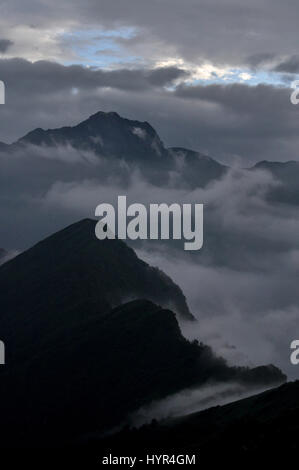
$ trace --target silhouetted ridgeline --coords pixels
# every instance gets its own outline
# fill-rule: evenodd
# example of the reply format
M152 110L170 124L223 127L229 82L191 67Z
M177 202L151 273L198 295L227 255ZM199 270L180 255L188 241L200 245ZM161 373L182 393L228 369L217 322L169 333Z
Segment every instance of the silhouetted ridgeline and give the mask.
M0 333L6 345L7 365L0 369L0 392L1 444L17 446L53 446L70 442L79 442L121 423L129 413L155 399L159 399L191 386L199 386L211 380L218 381L235 380L249 385L278 383L285 380L285 376L274 366L252 369L228 367L223 359L215 357L210 348L201 344L188 342L182 335L175 314L167 307L171 304L179 316L192 320L185 298L180 289L164 274L140 260L132 249L120 240L98 240L94 234L95 221L85 219L49 237L0 267L1 302Z
M273 468L279 464L284 468L289 464L294 465L298 457L299 403L299 381L285 384L279 387L251 397L223 406L218 406L185 417L169 420L160 423L156 422L138 429L127 429L84 450L85 455L95 455L95 449L113 449L114 455L130 455L134 449L140 455L159 453L163 449L164 454L198 454L198 467L208 468L214 464L224 465L230 468L260 468L261 465Z

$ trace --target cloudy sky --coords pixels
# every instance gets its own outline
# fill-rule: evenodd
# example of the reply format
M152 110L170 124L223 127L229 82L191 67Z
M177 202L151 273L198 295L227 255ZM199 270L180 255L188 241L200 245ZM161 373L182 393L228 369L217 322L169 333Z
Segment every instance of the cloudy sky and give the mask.
M7 105L1 108L0 141L11 142L35 127L54 127L76 123L99 110L114 110L127 117L151 122L168 146L180 145L200 150L223 161L244 166L261 159L282 160L297 159L299 110L290 103L290 83L296 78L299 71L299 54L297 50L297 34L298 2L290 0L282 3L276 0L207 0L154 0L150 2L135 0L36 1L2 0L0 8L0 77L7 85Z
M297 206L273 206L266 197L267 190L278 184L267 172L243 173L238 167L246 168L261 160L299 160L299 107L290 103L291 83L299 77L298 25L299 5L296 0L205 0L71 0L2 0L0 6L0 79L6 84L6 104L0 106L0 140L9 144L36 127L50 128L76 124L99 110L117 112L123 116L151 123L167 146L183 146L200 151L234 167L227 176L204 190L165 188L154 187L133 168L127 192L133 201L151 202L154 193L157 202L194 201L207 203L205 245L200 257L191 257L182 252L174 257L172 251L161 247L138 247L140 256L164 269L182 286L192 310L199 319L199 328L184 332L205 340L234 363L256 364L270 362L280 365L291 377L298 376L299 372L289 365L289 347L298 323L299 222ZM51 232L85 216L92 216L96 205L102 200L115 199L120 187L114 179L107 181L94 177L99 168L101 174L122 174L124 169L90 156L90 166L84 166L79 155L71 149L58 149L56 154L29 148L26 154L2 155L0 177L1 205L0 247L21 251Z

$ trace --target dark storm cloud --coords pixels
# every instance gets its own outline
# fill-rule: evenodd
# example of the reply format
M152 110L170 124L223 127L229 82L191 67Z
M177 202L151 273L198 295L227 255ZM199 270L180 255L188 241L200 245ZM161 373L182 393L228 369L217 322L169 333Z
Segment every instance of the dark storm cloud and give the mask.
M189 0L182 2L178 0L164 0L160 2L145 2L125 0L116 9L115 4L106 0L98 2L92 1L88 2L94 17L101 15L109 24L126 23L142 28L149 41L154 37L159 39L167 45L172 46L187 59L202 58L213 60L226 64L242 63L244 54L250 55L262 50L274 50L276 54L289 53L296 50L297 44L297 32L298 4L295 0L283 4L277 1L267 0L262 1L256 0L249 2L214 0L200 0L196 2Z
M149 122L155 127L167 146L183 146L201 151L225 162L237 161L241 166L248 166L253 162L266 159L275 160L289 160L298 158L299 133L299 108L290 103L290 90L269 85L249 86L244 84L197 86L180 85L166 91L163 87L185 75L183 69L171 67L156 69L119 70L105 71L79 66L67 66L46 61L33 63L20 59L2 59L0 63L0 79L6 83L6 105L0 108L1 121L0 141L13 141L36 127L51 128L76 124L99 110L116 111L122 116Z
M187 98L193 100L200 100L221 105L243 115L255 114L255 117L258 117L259 113L263 111L263 118L268 113L275 111L289 108L289 90L284 88L278 88L270 85L262 84L255 86L250 86L243 84L235 84L221 85L216 84L204 86L191 86L181 85L176 88L176 95L182 98Z
M5 39L0 39L0 53L4 54L9 48L9 47L13 45L13 42L11 40Z
M14 140L35 127L57 127L74 123L101 109L110 110L115 106L113 102L118 100L119 92L125 92L119 99L119 103L125 100L129 107L139 102L140 104L143 98L142 94L155 93L155 89L169 85L180 77L185 77L189 74L181 69L174 67L167 67L151 69L120 69L108 71L85 67L78 65L65 66L54 62L46 61L30 62L23 59L16 58L0 60L0 78L6 83L6 105L0 109L2 124L0 131L0 140ZM108 94L113 94L110 106ZM31 113L27 113L30 106Z
M142 39L143 46L147 59L151 59L154 51L172 57L181 56L187 60L199 60L204 59L221 64L244 64L244 58L255 54L259 51L274 51L278 55L296 54L298 32L298 3L294 0L283 2L276 0L252 0L248 2L237 0L201 0L195 1L167 0L148 2L137 0L122 0L122 2L113 2L106 0L67 1L37 2L30 0L25 4L20 0L5 3L1 8L3 27L17 24L32 25L37 29L50 31L56 27L62 29L83 30L88 26L93 29L102 28L110 29L124 27L134 28ZM139 43L128 41L127 45L132 54Z
M0 61L0 71L1 79L8 84L13 84L13 91L17 92L42 93L52 93L69 90L76 88L87 90L95 90L99 87L105 88L106 87L124 90L144 91L153 86L163 86L170 83L179 77L188 75L185 71L174 67L167 67L160 69L149 70L145 69L120 69L108 71L85 67L78 65L65 66L54 62L46 61L39 61L32 63L23 59L15 58Z
M184 70L180 69L176 67L161 67L163 68L158 68L150 72L148 76L149 80L149 82L156 86L164 86L170 84L179 78L184 78L188 77L189 73Z
M182 85L177 88L175 94L181 98L190 100L194 106L195 101L204 108L210 106L210 111L214 116L214 128L216 139L220 143L214 151L214 155L221 155L225 154L238 155L244 163L257 159L284 160L297 159L297 153L299 121L298 108L290 104L290 90L286 88L279 88L269 85L248 86L244 84L234 84L230 85L215 85L190 87ZM212 132L206 129L205 140L211 143L208 148L216 147L212 144ZM209 117L207 113L206 123L202 124L205 128ZM218 129L218 119L220 124Z
M274 69L274 71L278 72L295 74L299 72L299 55L297 54L290 57L289 57L283 61L278 64Z
M255 69L264 65L267 64L275 59L276 55L274 53L270 53L264 52L266 53L257 53L253 54L246 58L245 63L249 64L253 69Z

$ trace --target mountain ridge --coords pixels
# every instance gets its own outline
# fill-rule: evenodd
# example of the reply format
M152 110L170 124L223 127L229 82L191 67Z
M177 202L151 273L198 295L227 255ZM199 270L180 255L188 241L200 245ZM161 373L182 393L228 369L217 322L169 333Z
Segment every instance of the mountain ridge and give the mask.
M12 144L0 143L0 152L22 151L26 146L31 145L38 147L55 149L59 146L70 147L79 152L91 152L99 158L105 158L111 161L123 161L130 165L136 165L141 173L153 184L163 185L170 183L170 174L177 174L176 185L180 184L184 188L194 189L198 187L204 187L212 181L220 179L229 171L230 167L198 151L182 147L165 147L156 130L146 121L141 121L125 118L113 111L107 112L99 111L73 126L45 129L37 128L29 132ZM274 201L295 204L299 204L299 196L296 185L299 175L299 162L295 161L281 162L261 161L244 170L254 171L260 169L268 171L284 186L270 191L270 198Z
M130 127L139 126L145 129L154 137L158 138L165 150L178 152L181 151L198 156L207 161L212 161L225 168L228 168L227 165L221 164L215 159L197 150L187 148L180 146L175 146L165 147L157 132L148 121L141 121L127 118L114 111L110 111L106 112L102 111L97 111L97 112L84 119L78 123L72 126L65 126L54 128L44 128L38 127L28 132L12 143L8 144L4 142L0 142L0 150L15 146L18 144L32 143L37 145L49 143L54 145L59 143L59 141L55 142L55 138L52 141L50 137L62 131L71 132L76 129L85 128L90 123L98 122L100 124L105 121L117 121L125 123ZM281 162L281 161L262 160L255 163L249 169L264 167L268 165L279 166L283 166L291 164L299 164L299 161L291 160Z
M257 462L272 465L279 463L285 465L289 462L293 465L297 457L298 448L297 437L299 414L298 394L299 390L299 381L286 383L270 390L225 405L212 407L205 410L182 417L169 419L159 422L155 421L138 429L130 428L124 429L115 435L100 441L101 445L113 448L117 455L125 449L129 452L134 448L138 450L138 454L142 455L146 452L154 453L162 448L168 453L174 452L175 455L199 452L200 464L222 463L227 462L231 465L237 463L239 468L245 464L251 467L256 466ZM92 452L93 444L87 451Z
M287 380L285 375L273 365L253 369L228 366L225 360L216 356L208 346L197 342L190 342L182 335L176 315L170 307L175 305L180 313L190 314L184 295L171 279L143 262L122 240L97 240L94 231L96 221L84 219L48 237L0 267L1 301L0 332L6 347L6 365L0 371L0 411L2 423L1 440L3 446L49 446L76 442L91 434L104 432L121 423L129 413L148 403L193 386L200 386L210 380L219 381L235 380L250 386L258 384L273 385Z
M98 302L102 302L104 311L109 307L117 305L125 299L137 297L146 297L165 306L171 306L179 314L190 320L194 319L187 305L186 300L180 288L165 274L138 258L134 250L121 240L97 240L95 233L96 221L91 219L83 219L47 237L0 267L0 281L4 291L2 302L7 309L12 309L13 303L15 312L27 306L30 312L38 311L38 304L48 298L49 312L51 306L57 308L64 307L68 302L68 311L72 307L77 311L82 301L77 293L82 280L86 283L85 308L91 316L97 314ZM56 300L51 296L51 292L54 288L61 289L56 280L63 276L63 289L66 294L59 299L60 304L55 304ZM19 288L17 297L12 294L9 286L13 283L17 283ZM39 301L32 305L29 293ZM18 301L21 295L25 295L22 301ZM172 299L172 306L168 303Z

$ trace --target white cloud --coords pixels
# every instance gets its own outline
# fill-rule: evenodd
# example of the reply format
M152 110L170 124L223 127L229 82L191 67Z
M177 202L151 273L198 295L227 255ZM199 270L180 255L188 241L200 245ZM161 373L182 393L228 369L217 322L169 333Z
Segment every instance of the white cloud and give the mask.
M252 75L246 72L243 72L239 74L239 78L244 81L247 81L251 79L252 77Z

